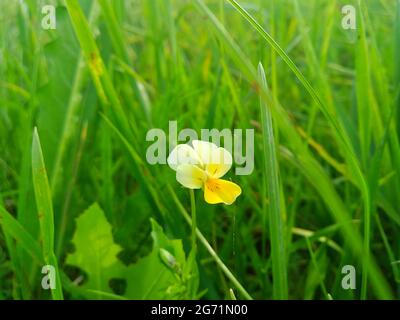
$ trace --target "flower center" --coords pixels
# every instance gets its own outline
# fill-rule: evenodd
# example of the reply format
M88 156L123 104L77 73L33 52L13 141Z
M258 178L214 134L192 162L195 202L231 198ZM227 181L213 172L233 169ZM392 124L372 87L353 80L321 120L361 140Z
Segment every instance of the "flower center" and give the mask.
M208 178L206 182L207 188L211 190L213 192L220 191L221 189L221 188L220 184L219 184L217 179Z

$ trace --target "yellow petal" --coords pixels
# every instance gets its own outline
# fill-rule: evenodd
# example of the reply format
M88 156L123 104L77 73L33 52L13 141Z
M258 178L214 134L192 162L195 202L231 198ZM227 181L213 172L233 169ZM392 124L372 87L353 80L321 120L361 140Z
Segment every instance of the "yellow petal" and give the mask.
M212 189L206 183L204 187L204 199L207 203L212 204L224 203L224 202L219 196L216 192L212 191Z
M204 197L206 202L211 204L224 203L229 205L232 204L241 193L241 189L239 185L229 181L220 179L208 179L205 184L204 191Z
M190 146L186 144L178 144L172 151L169 156L167 160L168 165L174 170L176 171L179 165L186 164L198 165L202 162L201 161L198 156L194 149Z
M211 162L211 163L207 164L206 167L206 171L211 178L216 179L220 178L226 174L228 172L232 165L232 157L230 153L225 149L221 147L213 151Z
M198 189L202 187L207 177L207 174L203 170L198 167L194 165L187 164L183 164L178 166L176 172L176 177L177 181L185 187L191 189Z

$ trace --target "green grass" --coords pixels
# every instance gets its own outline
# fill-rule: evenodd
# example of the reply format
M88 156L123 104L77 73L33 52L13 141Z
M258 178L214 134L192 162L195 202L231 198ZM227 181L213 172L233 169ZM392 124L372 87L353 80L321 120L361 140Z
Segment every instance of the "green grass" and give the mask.
M55 289L51 291L53 299L59 300L64 298L63 296L57 259L54 252L54 216L51 193L48 180L39 137L36 127L35 127L33 135L32 148L32 172L33 184L36 201L37 211L40 228L40 237L39 241L42 245L42 253L46 264L54 267L56 274L56 278Z
M279 170L277 160L277 152L275 144L274 132L271 114L268 106L260 98L260 108L264 155L264 180L266 185L267 194L262 196L268 198L268 209L264 214L264 222L268 217L270 221L270 235L272 267L273 291L275 299L288 299L286 258L285 241L285 237L282 219L281 200L281 187L279 180ZM262 64L259 64L258 70L261 81L265 90L269 90L266 80L265 72Z
M41 29L41 1L0 1L0 230L0 299L130 299L134 298L213 299L398 299L400 280L400 206L398 202L400 162L399 126L400 86L400 2L389 0L246 0L101 0L97 1L52 0L57 7L57 30ZM241 185L242 194L232 206L205 204L201 190L190 193L179 185L168 165L149 165L146 160L148 129L159 128L168 131L169 120L178 120L178 129L193 128L199 133L202 128L255 129L255 171L249 176L235 176L233 167L225 177ZM357 30L344 30L341 25L341 6L353 4L357 12ZM48 291L41 288L42 268L46 263L56 267L57 290ZM347 264L354 265L357 273L356 290L343 290L341 268ZM97 227L90 229L90 214ZM191 214L194 210L197 221L192 223Z

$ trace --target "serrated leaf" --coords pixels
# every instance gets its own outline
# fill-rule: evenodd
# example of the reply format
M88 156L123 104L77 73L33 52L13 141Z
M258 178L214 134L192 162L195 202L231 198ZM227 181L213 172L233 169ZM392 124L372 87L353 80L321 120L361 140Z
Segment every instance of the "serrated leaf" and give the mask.
M76 251L67 257L66 263L78 267L87 275L87 279L81 287L82 291L86 290L87 296L91 298L95 297L100 298L95 292L115 294L109 284L111 279L121 279L126 281L126 289L123 295L128 299L186 299L194 297L197 293L198 281L197 266L192 258L189 264L186 259L181 240L171 240L164 233L162 228L155 220L151 219L153 246L151 253L134 264L126 266L119 261L117 257L122 248L114 243L111 226L106 218L104 213L98 205L94 204L79 217L76 222L76 230L72 240ZM174 265L166 263L159 253L167 251L169 259Z
M112 293L112 291L109 285L109 280L115 278L121 278L126 267L117 259L117 254L121 251L121 247L115 244L113 239L111 226L106 219L104 213L98 205L94 204L81 215L77 218L76 225L76 230L72 241L75 247L75 252L67 257L66 263L81 268L87 274L88 278L82 288Z

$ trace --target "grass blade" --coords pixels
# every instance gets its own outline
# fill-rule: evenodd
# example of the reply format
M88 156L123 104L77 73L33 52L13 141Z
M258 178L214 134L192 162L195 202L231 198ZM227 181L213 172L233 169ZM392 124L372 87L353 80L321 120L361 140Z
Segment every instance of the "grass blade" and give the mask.
M67 0L66 4L71 20L74 29L90 71L98 95L104 107L111 107L114 115L124 130L124 132L129 132L129 124L116 91L104 63L97 45L90 29L89 23L82 10L78 1L76 0Z
M325 106L315 90L293 62L276 42L249 13L234 0L228 0L240 13L263 37L277 52L301 82L318 105L330 124L349 166L348 171L352 176L348 179L360 189L363 203L364 217L369 217L371 208L369 187L361 169L359 162L350 143L349 138L345 132ZM274 101L273 115L278 123L282 133L286 135L291 147L295 150L297 158L303 165L298 166L320 194L325 203L336 220L345 226L347 222L351 220L351 213L346 208L346 204L342 201L335 188L322 166L308 153L298 136L285 110L281 108L277 101ZM219 35L229 48L228 52L241 69L249 82L258 84L259 94L267 101L271 101L270 93L264 89L252 64L213 13L208 9L203 0L195 0L199 7L210 19ZM368 271L371 276L371 283L376 291L377 297L389 299L393 297L390 288L381 271L370 254L367 261L369 265ZM341 231L348 238L354 252L360 260L366 257L363 253L362 238L353 228L344 227Z
M342 150L348 161L351 171L354 175L355 180L362 193L365 200L365 207L369 209L369 194L367 185L358 161L355 155L348 136L344 131L334 116L334 114L327 107L321 99L319 95L292 60L281 47L261 25L235 0L227 0L251 25L266 41L279 55L292 71L320 109L330 124L338 138L338 142L343 150ZM201 2L201 6L205 6L202 0L196 0L197 2Z
M274 299L288 299L286 253L284 240L285 238L282 218L282 214L280 206L280 192L279 171L276 153L275 141L271 113L268 107L260 96L260 105L263 145L264 157L264 168L263 172L267 186L267 193L269 202L268 207L268 214L270 221L269 225L270 229L272 260L273 286ZM258 67L259 76L266 90L268 90L264 69L261 62Z
M46 264L52 265L55 269L56 275L56 288L51 291L53 299L58 300L63 299L63 296L57 259L54 253L54 217L51 193L44 161L39 137L36 127L33 134L32 149L32 175L39 221L43 256Z
M0 224L5 231L21 245L22 249L23 247L37 263L43 263L42 251L40 247L34 239L23 227L16 219L1 206L0 207Z

